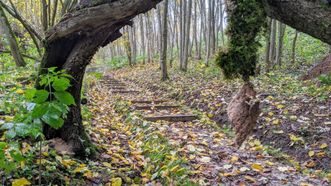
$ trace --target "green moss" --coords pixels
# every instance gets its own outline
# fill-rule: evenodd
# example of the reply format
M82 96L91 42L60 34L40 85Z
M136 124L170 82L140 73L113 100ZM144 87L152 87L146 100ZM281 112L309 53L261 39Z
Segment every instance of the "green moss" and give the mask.
M221 67L224 74L227 79L231 79L240 77L246 81L250 78L248 77L255 75L256 64L257 62L258 56L257 52L260 45L258 38L264 25L266 24L266 15L264 9L260 0L232 0L228 7L229 21L228 29L227 33L229 37L229 43L227 48L220 51L218 56L216 60L218 65Z

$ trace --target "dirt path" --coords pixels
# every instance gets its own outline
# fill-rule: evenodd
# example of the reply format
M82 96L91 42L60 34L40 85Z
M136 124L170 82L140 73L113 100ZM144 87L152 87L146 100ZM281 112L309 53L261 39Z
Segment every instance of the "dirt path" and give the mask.
M103 131L107 134L111 134L108 140L109 144L104 147L107 151L102 156L105 160L110 159L114 167L122 168L119 173L118 168L116 174L126 183L134 182L138 184L149 183L153 185L158 183L165 184L180 184L216 185L220 183L228 185L328 185L328 181L301 174L294 168L280 162L265 153L258 151L261 145L258 141L246 145L246 149L238 150L232 147L233 140L203 113L192 110L173 100L152 97L153 93L146 90L141 90L134 84L115 79L110 76L105 78L101 86L104 91L107 86L110 92L100 94L93 98L96 102L95 108L106 102L110 104L100 111L95 121L95 128L107 128L107 118L112 117L111 129Z

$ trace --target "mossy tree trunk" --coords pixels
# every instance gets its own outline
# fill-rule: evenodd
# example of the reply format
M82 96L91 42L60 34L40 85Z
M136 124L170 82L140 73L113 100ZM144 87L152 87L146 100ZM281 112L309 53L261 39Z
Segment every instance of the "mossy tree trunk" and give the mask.
M122 36L119 30L124 26L133 24L130 20L138 14L146 12L157 5L161 0L117 0L111 2L107 0L100 0L97 5L91 5L65 15L60 22L48 31L45 40L45 54L42 61L40 74L45 73L47 68L52 67L58 67L58 70L65 69L73 77L72 86L69 91L75 98L76 105L71 107L68 115L63 127L59 130L55 130L45 126L44 133L47 138L53 138L57 137L61 138L73 147L74 152L79 156L84 156L89 155L87 150L92 146L88 136L86 135L82 121L80 101L82 83L86 67L100 47L104 46Z

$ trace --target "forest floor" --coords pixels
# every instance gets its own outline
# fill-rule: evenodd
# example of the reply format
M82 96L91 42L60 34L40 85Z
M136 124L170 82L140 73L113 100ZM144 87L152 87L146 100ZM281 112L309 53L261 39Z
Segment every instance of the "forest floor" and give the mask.
M93 103L89 108L95 115L92 125L92 138L102 151L99 162L103 162L98 168L100 173L101 167L109 167L110 177L104 176L105 174L99 173L99 177L91 177L94 183L103 183L110 179L114 182L144 184L149 183L153 185L157 184L196 185L215 185L222 183L229 185L328 185L328 180L320 178L313 174L303 175L292 166L282 163L274 157L260 150L264 147L256 139L248 143L244 149L238 150L232 146L231 132L222 130L216 123L208 118L206 113L193 110L168 97L154 96L155 92L142 88L134 82L126 81L118 81L111 76L105 78L103 82L97 85L91 93ZM145 116L166 115L180 115L194 114L198 115L197 119L188 122L164 121L151 122L144 119ZM148 101L155 101L166 100L167 105L180 104L180 108L160 110L156 109L149 109L142 111L135 110L143 104L134 103L141 100ZM130 91L125 92L123 88Z
M102 80L96 81L88 90L88 103L83 109L84 124L91 138L98 148L99 153L96 159L79 160L67 155L58 154L46 143L43 147L42 158L21 166L10 180L1 180L5 183L12 182L14 177L17 182L27 178L33 185L38 183L39 167L41 163L42 179L49 184L66 185L146 185L217 185L221 183L228 185L298 185L302 186L319 185L329 185L331 181L330 163L330 86L316 86L314 82L300 83L295 76L274 73L254 79L263 109L258 125L252 137L239 149L232 147L234 134L228 125L226 115L226 106L240 85L240 82L223 80L217 67L207 68L197 65L189 72L183 73L176 69L170 69L170 81L161 82L157 63L109 71ZM39 147L29 147L27 140L22 151L37 153ZM160 119L153 116L162 116L173 121L150 121ZM187 119L180 122L177 116ZM143 100L153 103L137 103ZM14 87L13 93L18 92Z
M278 151L287 154L292 157L295 157L295 163L301 166L316 169L327 170L331 170L331 153L330 149L331 139L331 86L323 85L316 86L317 82L302 82L298 80L298 76L283 71L278 73L270 73L269 76L260 76L253 80L258 93L262 108L262 113L258 122L258 126L254 132L254 138L273 150L276 155ZM165 82L159 82L160 73L157 66L148 65L129 70L125 69L116 72L117 76L140 86L145 89L153 91L154 96L161 97L172 98L182 102L190 107L206 113L208 117L215 121L221 128L227 128L228 124L226 111L227 105L240 86L240 82L228 81L223 80L219 70L215 67L206 68L197 66L187 73L183 73L175 69L170 70L170 80Z
M267 78L255 79L254 83L258 85L263 109L255 135L239 150L233 147L233 133L227 124L226 111L226 106L238 87L240 82L227 82L222 80L219 73L211 68L198 68L193 72L182 73L177 70L170 70L171 80L161 83L157 65L145 65L133 68L127 68L111 72L104 80L96 85L90 95L93 102L89 107L95 117L92 124L92 138L103 150L99 162L105 162L100 167L109 166L111 172L110 177L99 176L92 180L97 183L106 181L110 179L123 183L150 184L205 185L215 185L222 183L229 185L328 185L330 180L330 126L330 87L320 87L314 96L296 94L296 89L302 85L291 76L278 77L272 74ZM170 118L179 115L184 117L194 115L198 118L184 122L178 121L160 121L150 122L148 118L156 116L165 116ZM158 109L158 106L170 106L180 106L172 108ZM151 103L134 103L141 100L155 102ZM302 130L306 130L306 134L302 136Z

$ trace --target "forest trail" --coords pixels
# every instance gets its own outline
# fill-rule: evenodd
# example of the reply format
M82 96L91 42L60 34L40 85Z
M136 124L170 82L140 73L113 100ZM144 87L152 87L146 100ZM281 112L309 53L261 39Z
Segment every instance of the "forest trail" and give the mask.
M97 84L91 94L92 99L95 103L89 108L96 114L92 127L96 135L92 135L92 139L105 150L101 155L104 165L111 165L115 175L126 183L134 182L151 183L173 183L207 185L216 185L220 183L231 185L327 185L328 183L315 177L309 177L298 172L295 168L281 162L275 158L257 151L261 145L259 141L247 144L244 149L238 150L232 146L233 142L231 135L218 127L216 123L210 120L205 113L200 113L182 105L177 101L155 97L151 91L139 89L136 84L115 79L111 76L106 76L101 84Z

